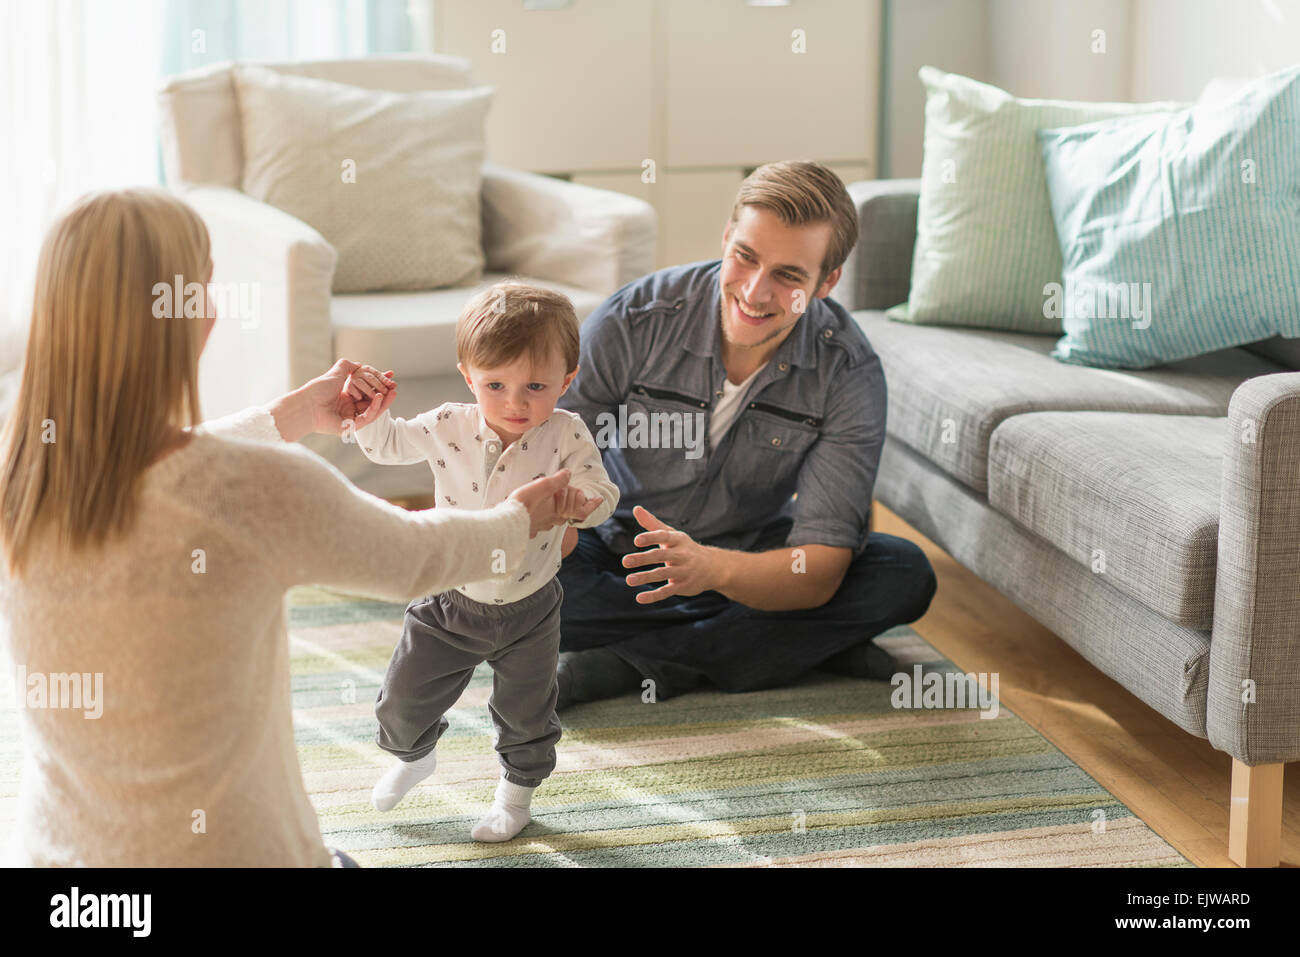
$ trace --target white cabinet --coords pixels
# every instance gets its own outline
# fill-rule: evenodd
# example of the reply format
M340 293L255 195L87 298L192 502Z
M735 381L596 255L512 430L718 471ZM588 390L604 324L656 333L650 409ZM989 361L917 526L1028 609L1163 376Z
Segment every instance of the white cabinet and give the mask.
M672 167L728 164L746 167L789 157L863 161L874 154L875 116L879 94L879 6L867 0L795 0L783 7L754 7L741 2L700 2L696 0L667 0L666 57L667 163Z
M642 159L652 155L651 129L646 119L652 111L652 0L575 0L569 6L553 10L530 10L519 0L434 0L434 52L464 56L471 61L475 81L496 88L487 124L488 157L504 166L546 172L574 172L582 170L619 170L638 167Z
M476 80L497 88L488 120L488 158L505 165L564 177L580 183L622 191L652 202L659 216L659 267L719 256L722 231L741 180L754 167L779 159L813 159L830 165L847 183L875 176L880 60L880 0L793 0L784 7L751 6L742 0L573 0L552 10L526 9L524 0L433 0L433 50L469 58ZM654 183L642 182L646 161L654 161Z
M731 212L737 191L744 177L743 169L732 167L715 170L668 170L661 178L659 240L660 265L665 266L721 257L722 235Z

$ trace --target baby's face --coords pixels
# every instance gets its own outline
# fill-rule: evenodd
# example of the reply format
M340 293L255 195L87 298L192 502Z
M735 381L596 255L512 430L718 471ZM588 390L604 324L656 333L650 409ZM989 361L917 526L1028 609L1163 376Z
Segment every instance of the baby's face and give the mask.
M487 422L505 441L511 442L532 428L546 421L554 410L557 400L566 390L577 373L576 369L566 373L564 360L556 351L544 365L536 364L526 352L510 364L494 368L481 368L458 363L458 367L475 396Z

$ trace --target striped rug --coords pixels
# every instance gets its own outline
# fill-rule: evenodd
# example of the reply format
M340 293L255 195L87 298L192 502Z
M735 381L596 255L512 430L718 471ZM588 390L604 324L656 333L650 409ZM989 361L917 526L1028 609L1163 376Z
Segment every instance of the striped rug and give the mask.
M352 598L320 589L296 589L291 596L291 647L296 735L304 777L327 843L350 852L364 866L1193 866L1052 744L1001 705L997 718L983 719L975 709L895 709L889 684L814 674L785 689L736 695L706 691L648 704L635 694L566 710L556 772L534 794L532 823L513 841L494 845L474 843L468 832L490 803L498 774L487 707L492 671L482 665L449 718L436 774L389 813L376 812L369 804L370 788L391 759L375 745L374 701L406 606ZM880 638L910 674L917 663L925 674L958 671L908 627L901 627Z

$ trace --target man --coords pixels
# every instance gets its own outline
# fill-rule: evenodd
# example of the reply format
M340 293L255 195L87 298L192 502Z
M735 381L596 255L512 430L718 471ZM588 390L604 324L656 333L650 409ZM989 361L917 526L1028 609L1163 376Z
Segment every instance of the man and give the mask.
M558 406L579 413L604 449L604 463L623 496L614 516L595 529L568 532L564 543L560 707L636 690L651 700L670 698L707 683L732 693L781 686L816 667L863 677L889 677L893 660L870 639L925 612L936 587L932 569L917 545L869 530L869 509L885 429L886 391L882 367L856 322L829 295L857 238L856 209L837 175L814 162L783 162L762 166L743 182L723 235L723 259L660 270L617 290L582 326L579 374ZM637 420L685 426L669 433L682 441L657 443L654 425L633 437ZM629 422L628 434L606 443L615 423ZM684 447L698 424L705 447Z

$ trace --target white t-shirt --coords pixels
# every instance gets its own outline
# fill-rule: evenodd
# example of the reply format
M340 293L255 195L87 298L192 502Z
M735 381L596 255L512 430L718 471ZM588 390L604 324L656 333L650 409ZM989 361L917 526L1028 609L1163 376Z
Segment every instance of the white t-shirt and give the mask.
M729 379L724 379L723 392L712 412L709 428L709 438L710 446L715 448L739 412L747 392L754 379L768 363L766 363L739 384L733 385Z

